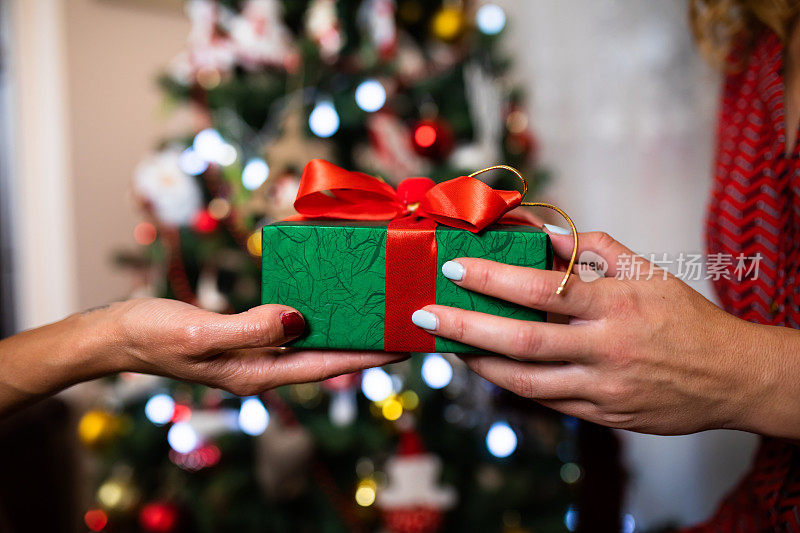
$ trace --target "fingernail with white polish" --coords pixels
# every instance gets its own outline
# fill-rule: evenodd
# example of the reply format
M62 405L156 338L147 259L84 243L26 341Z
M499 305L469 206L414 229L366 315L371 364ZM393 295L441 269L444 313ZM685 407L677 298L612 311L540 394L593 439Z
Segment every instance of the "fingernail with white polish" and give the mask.
M438 326L438 319L434 314L424 310L416 310L412 315L412 322L417 326L423 329L428 330L436 330Z
M571 231L562 227L550 224L543 224L543 227L549 232L554 234L563 235L567 235L571 234Z
M442 266L441 270L443 275L447 278L454 281L460 281L463 279L465 270L463 266L459 263L454 261L446 261Z

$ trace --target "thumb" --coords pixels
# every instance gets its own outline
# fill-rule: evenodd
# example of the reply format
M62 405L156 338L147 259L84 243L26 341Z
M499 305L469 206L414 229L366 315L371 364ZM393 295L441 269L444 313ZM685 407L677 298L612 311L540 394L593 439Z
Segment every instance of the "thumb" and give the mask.
M649 261L639 256L605 232L586 232L578 234L578 246L576 264L581 265L589 265L596 271L607 277L614 277L622 275L626 272L642 271L646 272L650 265ZM545 223L542 228L549 234L556 255L567 262L571 256L574 244L571 232L562 228Z
M272 304L265 304L241 313L230 315L213 315L214 319L204 329L210 333L209 340L214 351L222 351L235 349L279 346L301 335L305 330L306 326L304 318L297 310L287 306Z

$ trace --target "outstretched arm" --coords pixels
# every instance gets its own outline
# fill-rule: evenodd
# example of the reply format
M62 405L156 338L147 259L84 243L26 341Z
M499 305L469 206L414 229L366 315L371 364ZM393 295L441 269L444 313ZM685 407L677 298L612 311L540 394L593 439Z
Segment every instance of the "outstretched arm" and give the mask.
M681 434L716 428L738 429L773 436L800 440L800 331L745 322L721 310L683 282L655 267L653 277L648 276L650 264L604 233L581 234L579 254L590 250L609 265L605 277L589 282L573 275L563 295L554 294L564 273L511 266L475 258L457 258L445 274L461 287L541 310L571 316L568 324L526 322L437 305L426 306L415 322L434 333L506 356L472 355L465 360L474 371L498 385L563 412L604 425L655 434ZM622 258L639 262L641 279L616 279ZM568 257L572 250L572 236L550 232L557 255Z
M59 391L76 383L123 371L150 373L221 388L239 395L251 395L283 384L313 381L392 362L405 356L396 354L353 352L290 352L274 348L300 335L304 327L303 317L295 309L279 305L263 305L237 315L220 315L178 301L162 299L140 299L113 304L108 307L73 315L59 322L24 332L0 341L0 416L24 404Z

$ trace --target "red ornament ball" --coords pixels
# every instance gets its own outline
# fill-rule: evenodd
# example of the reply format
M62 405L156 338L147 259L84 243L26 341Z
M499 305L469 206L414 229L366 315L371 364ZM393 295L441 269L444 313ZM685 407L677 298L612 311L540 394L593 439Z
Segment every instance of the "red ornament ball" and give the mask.
M415 151L421 155L434 159L444 159L449 155L453 148L454 144L454 140L452 132L448 125L440 120L421 120L414 126L412 144Z
M174 423L188 421L191 417L192 412L189 406L184 404L176 403L174 407L173 413L171 421Z
M102 531L106 526L108 522L107 514L102 509L91 509L84 514L84 521L88 529L94 532Z
M141 509L139 516L139 521L143 530L149 533L171 533L175 530L178 523L179 513L176 505L164 502L150 502Z
M192 221L192 228L199 233L207 234L212 232L217 229L219 223L209 212L206 208L197 212Z
M144 246L151 244L157 239L157 229L151 222L140 222L134 229L133 237L136 242L141 245Z
M414 140L417 146L421 148L429 148L434 144L437 138L437 134L436 130L432 125L426 124L422 124L415 129Z

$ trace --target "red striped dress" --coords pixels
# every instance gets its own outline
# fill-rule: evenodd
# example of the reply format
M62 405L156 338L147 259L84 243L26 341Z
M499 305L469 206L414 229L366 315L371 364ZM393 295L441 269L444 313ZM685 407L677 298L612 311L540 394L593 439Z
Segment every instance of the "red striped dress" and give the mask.
M783 68L783 45L773 33L766 31L757 42L742 70L726 76L719 115L717 158L707 224L707 248L709 254L752 257L759 256L757 276L722 278L714 282L721 305L730 313L753 322L798 328L800 323L800 186L800 156L797 145L790 156L786 156ZM800 531L800 445L788 441L764 437L749 473L725 499L710 522L690 530L699 532Z

